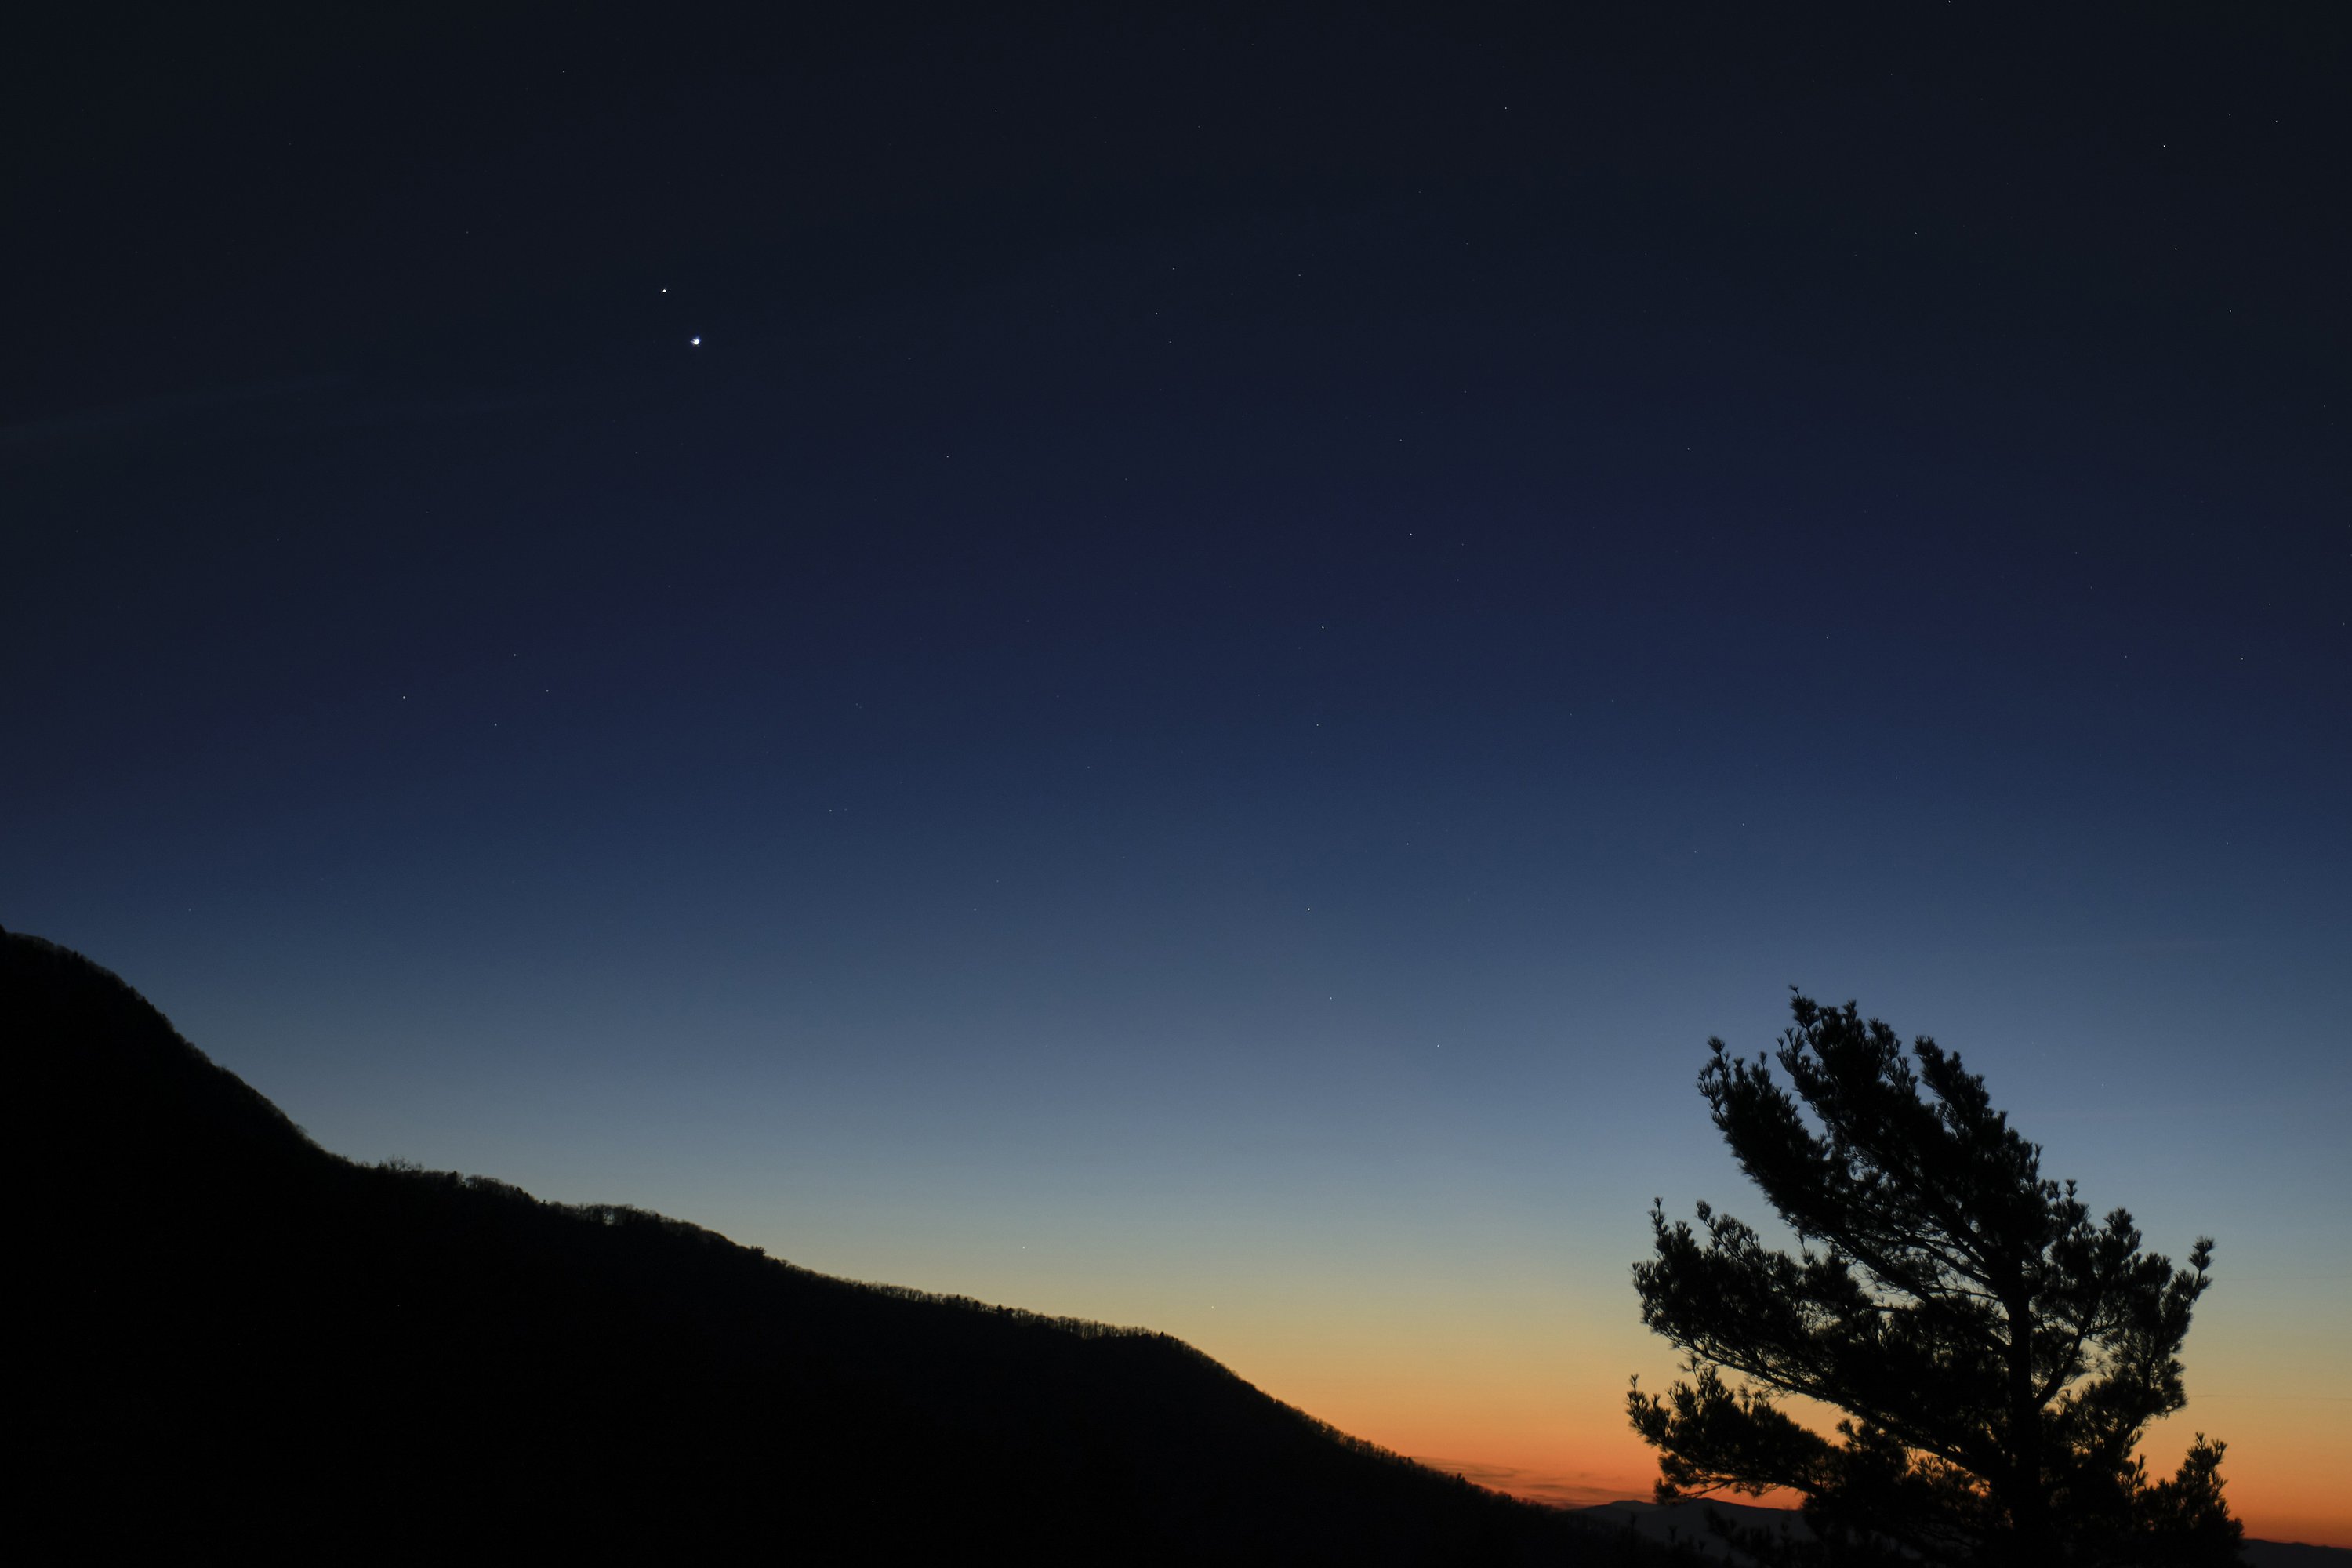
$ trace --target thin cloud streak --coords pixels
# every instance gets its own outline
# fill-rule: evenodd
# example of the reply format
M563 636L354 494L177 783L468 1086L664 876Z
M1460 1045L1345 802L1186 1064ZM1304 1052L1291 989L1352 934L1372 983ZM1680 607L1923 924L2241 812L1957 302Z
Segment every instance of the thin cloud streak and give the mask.
M446 395L392 395L367 393L347 376L321 374L166 394L0 426L0 461L12 464L93 458L143 438L200 435L211 439L248 441L295 433L444 423L516 414L564 400L565 395L539 392L475 391Z
M1492 1489L1526 1500L1560 1508L1578 1509L1626 1500L1623 1489L1591 1484L1523 1468L1415 1455L1415 1462Z

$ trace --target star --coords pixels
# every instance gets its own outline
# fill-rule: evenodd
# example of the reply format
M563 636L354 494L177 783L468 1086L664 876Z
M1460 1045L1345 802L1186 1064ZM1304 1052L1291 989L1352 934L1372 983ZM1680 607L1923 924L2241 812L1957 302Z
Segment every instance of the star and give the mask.
M700 346L702 339L698 335L689 339L690 346Z

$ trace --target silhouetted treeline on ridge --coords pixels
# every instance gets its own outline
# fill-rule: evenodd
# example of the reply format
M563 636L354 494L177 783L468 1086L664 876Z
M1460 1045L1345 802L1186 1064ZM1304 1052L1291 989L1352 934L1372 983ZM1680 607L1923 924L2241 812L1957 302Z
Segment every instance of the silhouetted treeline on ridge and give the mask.
M44 1439L23 1491L35 1522L98 1559L151 1551L226 1556L536 1558L562 1551L690 1560L748 1549L832 1561L1528 1563L1651 1561L1620 1534L1485 1491L1354 1439L1269 1398L1174 1338L824 1278L677 1220L623 1206L552 1205L488 1178L356 1163L322 1151L266 1099L177 1036L164 1018L113 974L38 938L0 933L0 1019L18 1079L11 1114L37 1175L23 1426Z

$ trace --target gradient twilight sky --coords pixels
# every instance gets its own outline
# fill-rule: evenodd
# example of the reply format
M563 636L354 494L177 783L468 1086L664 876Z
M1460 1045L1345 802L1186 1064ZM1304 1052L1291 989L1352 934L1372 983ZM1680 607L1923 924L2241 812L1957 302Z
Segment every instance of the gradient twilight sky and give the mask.
M1955 1046L2094 1206L2130 1205L2158 1250L2218 1237L2217 1279L2189 1342L2190 1408L2156 1435L2166 1470L2196 1428L2227 1438L2230 1494L2254 1534L2352 1544L2352 527L2345 19L2324 8L2016 10L1899 5L1769 21L1736 7L1633 8L1568 25L1538 10L1368 8L946 23L879 9L735 28L672 9L415 7L365 27L310 9L74 20L11 46L0 365L0 917L109 964L334 1151L493 1173L549 1197L641 1203L824 1270L1168 1330L1345 1430L1528 1492L1583 1501L1644 1493L1654 1469L1622 1417L1624 1378L1670 1373L1630 1289L1653 1195L1764 1219L1692 1087L1709 1035L1763 1049L1795 984Z

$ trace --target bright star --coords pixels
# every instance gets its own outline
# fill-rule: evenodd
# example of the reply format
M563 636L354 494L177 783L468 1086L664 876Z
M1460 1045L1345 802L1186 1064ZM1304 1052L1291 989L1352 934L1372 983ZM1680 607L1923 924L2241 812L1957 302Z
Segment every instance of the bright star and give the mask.
M699 346L701 342L701 339L698 335L690 338L690 346Z

